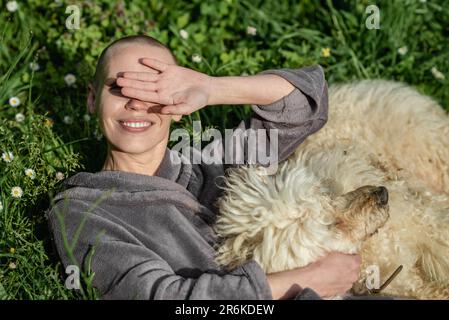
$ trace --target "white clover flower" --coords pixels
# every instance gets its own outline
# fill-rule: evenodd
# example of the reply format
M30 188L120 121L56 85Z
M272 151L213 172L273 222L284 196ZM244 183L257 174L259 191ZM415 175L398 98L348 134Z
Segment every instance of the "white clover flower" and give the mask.
M8 151L7 152L3 152L2 154L2 158L4 161L8 163L13 161L14 160L14 156L12 152Z
M9 100L9 104L13 107L18 107L21 103L20 99L17 97L11 97Z
M30 168L26 169L25 170L25 175L29 177L29 178L33 180L34 178L35 180L36 175L35 171L32 169L28 169Z
M18 1L9 1L6 3L6 7L9 12L14 12L18 10L19 6L17 2Z
M36 62L30 62L29 66L30 70L34 71L38 71L40 69L40 65Z
M17 113L15 116L16 123L17 122L21 122L25 120L25 116L21 113Z
M12 269L16 269L17 266L16 263L12 262L9 263L9 268Z
M0 212L2 212L4 207L3 206L2 202L0 200Z
M69 125L73 123L73 121L72 117L68 116L66 116L63 118L63 122L66 124L70 124Z
M16 186L11 189L11 193L12 197L17 198L21 198L23 195L23 191L21 187Z
M436 67L432 67L431 70L431 72L436 79L443 80L445 79L445 75L439 71Z
M189 34L186 30L182 29L181 29L179 33L182 39L186 40L187 38L188 40Z
M59 181L63 180L65 177L63 173L61 172L57 172L56 175L56 179Z
M252 26L248 26L246 30L247 34L253 36L255 36L257 34L257 30L256 28Z
M83 117L84 121L89 122L91 118L89 114L85 114Z
M69 72L66 76L65 74L64 80L68 86L71 86L75 84L76 80L76 79L75 75L74 75L70 73Z
M398 48L398 51L397 49L398 54L402 55L402 56L406 54L407 54L408 50L408 47L407 46L403 46L403 47Z
M202 61L202 57L198 54L193 54L192 57L192 61L196 63L200 63Z

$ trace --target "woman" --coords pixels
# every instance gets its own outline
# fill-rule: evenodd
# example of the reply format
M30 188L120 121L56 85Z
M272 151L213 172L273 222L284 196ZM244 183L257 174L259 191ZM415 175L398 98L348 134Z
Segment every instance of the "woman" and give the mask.
M231 166L235 164L190 164L180 153L167 148L170 123L207 105L222 104L252 104L253 116L239 125L239 129L275 129L278 140L278 161L284 160L309 135L320 129L327 122L327 86L321 66L298 69L269 70L255 76L241 77L213 77L179 66L170 50L156 40L146 36L133 36L120 39L107 47L99 59L94 80L89 89L88 103L90 112L98 114L102 131L108 142L108 152L102 171L95 173L80 172L64 182L65 190L56 196L48 217L57 250L65 266L75 264L95 273L93 283L104 299L287 299L296 297L304 288L309 287L322 296L341 294L348 290L357 278L360 264L359 257L334 253L309 266L275 274L265 275L259 265L253 260L234 270L230 271L217 265L214 260L216 240L212 227L217 211L213 204L220 193L220 179L224 174L224 165ZM72 256L64 243L65 237L73 249ZM77 237L77 227L82 230Z

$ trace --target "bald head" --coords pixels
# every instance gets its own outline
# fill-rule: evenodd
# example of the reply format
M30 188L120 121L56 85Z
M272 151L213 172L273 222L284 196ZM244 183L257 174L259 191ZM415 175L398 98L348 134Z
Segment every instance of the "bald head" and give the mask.
M109 61L111 57L114 53L118 51L121 47L134 44L139 45L145 45L160 48L167 51L173 59L173 63L177 64L176 58L173 54L169 48L156 39L149 36L143 35L136 35L134 36L130 36L124 37L114 41L105 48L102 52L98 60L93 81L93 86L97 89L103 84L104 78L107 73L107 69Z

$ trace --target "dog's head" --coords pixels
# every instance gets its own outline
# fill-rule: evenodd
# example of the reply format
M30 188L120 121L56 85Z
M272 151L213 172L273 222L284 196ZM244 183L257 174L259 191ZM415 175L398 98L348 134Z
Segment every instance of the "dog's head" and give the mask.
M385 224L389 217L389 213L388 198L389 200L388 190L382 186L373 186L367 185L354 190L337 197L333 200L332 205L335 210L335 222L333 226L334 230L340 233L349 240L355 242L359 242L364 240L375 233L381 227Z

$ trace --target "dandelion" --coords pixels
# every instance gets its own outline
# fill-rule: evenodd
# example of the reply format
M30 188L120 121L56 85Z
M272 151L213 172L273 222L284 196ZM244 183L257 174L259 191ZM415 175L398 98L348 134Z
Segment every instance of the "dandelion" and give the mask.
M321 53L323 57L329 57L331 54L331 49L327 47L326 48L322 48Z
M185 40L187 40L189 36L189 34L186 30L182 29L181 29L179 33L181 38Z
M436 67L432 67L431 70L431 72L436 79L443 80L445 79L445 75L439 71Z
M6 7L9 12L13 12L17 11L19 7L17 1L9 1L6 3Z
M34 71L38 71L40 69L40 65L36 62L30 62L29 65L30 70Z
M14 160L14 156L12 152L8 151L7 152L3 152L2 154L2 158L5 162L9 163L13 161Z
M257 30L256 28L252 26L248 26L246 30L246 32L248 35L255 36L257 34Z
M89 114L85 114L83 117L83 118L85 122L89 122L91 118Z
M12 255L13 254L16 252L15 248L11 247L9 251Z
M16 263L12 262L9 263L9 268L12 269L16 269L17 266Z
M103 139L103 135L100 130L96 129L95 128L94 134L95 138L99 141Z
M47 127L52 127L54 122L53 121L52 119L46 118L44 122L44 125Z
M73 123L73 121L72 117L68 116L65 116L63 119L63 121L64 123L69 125Z
M25 120L25 116L21 113L17 113L15 116L16 123L17 122L23 122Z
M21 102L19 98L17 97L11 97L9 100L9 104L13 107L17 107L19 106Z
M56 175L56 179L59 181L63 180L65 177L65 175L61 172L57 172Z
M0 212L2 212L4 207L3 206L2 202L0 200Z
M31 179L33 179L31 180L35 179L36 175L35 171L32 169L28 169L30 168L26 169L25 170L25 175Z
M398 54L403 56L403 55L407 54L408 50L407 46L403 46L403 47L398 48L398 51L397 49Z
M200 63L202 61L202 57L198 54L194 54L193 56L192 54L192 61L196 63Z
M73 86L75 84L76 80L76 79L75 75L74 75L70 73L66 75L65 74L64 80L68 86Z
M23 191L21 187L16 186L11 189L11 193L12 197L17 198L21 198L23 195Z

